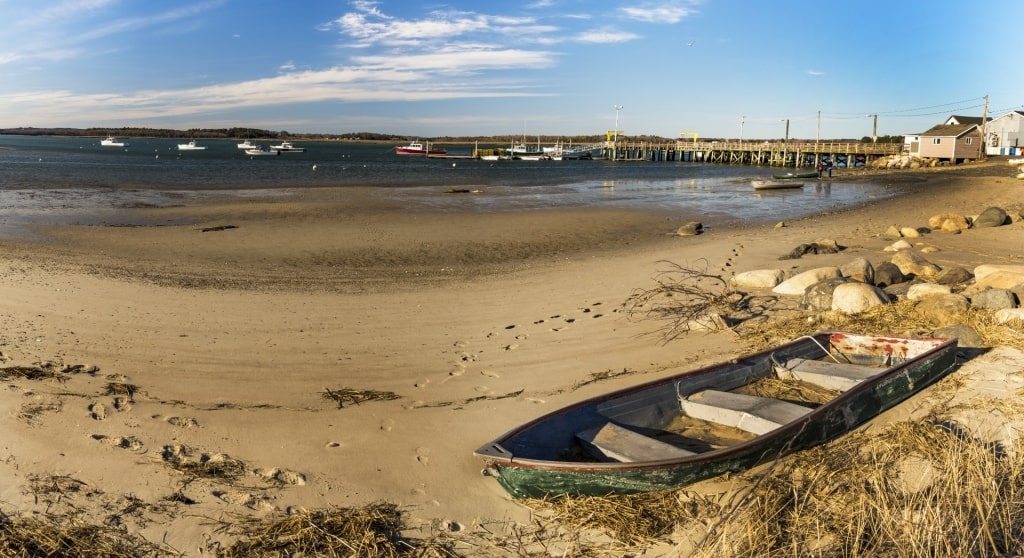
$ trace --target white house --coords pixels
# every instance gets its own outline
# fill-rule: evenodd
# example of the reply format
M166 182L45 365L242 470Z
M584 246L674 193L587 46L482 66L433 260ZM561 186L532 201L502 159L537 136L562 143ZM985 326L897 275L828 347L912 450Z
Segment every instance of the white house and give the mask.
M1024 111L1011 111L985 123L985 142L987 155L1019 155L1024 154Z

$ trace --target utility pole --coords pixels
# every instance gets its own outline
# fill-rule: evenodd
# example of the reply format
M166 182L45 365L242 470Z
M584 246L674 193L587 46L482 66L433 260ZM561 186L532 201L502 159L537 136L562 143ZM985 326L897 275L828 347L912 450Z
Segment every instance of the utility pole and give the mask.
M873 128L872 139L873 143L877 143L877 124L878 114L869 114L865 117L873 117Z
M616 160L617 150L617 139L618 129L619 113L624 107L621 105L613 105L616 112L615 123L615 128L613 134L612 159L614 161Z
M821 117L821 113L820 109L817 113L817 127L815 147L815 165L817 165L820 155L818 150L819 146L820 137Z
M980 161L986 160L987 154L987 140L986 127L987 111L989 98L987 94L984 98L984 104L981 128L982 137Z
M746 116L744 115L745 116L741 116L740 129L740 136L739 140L742 147L743 139L743 133L744 123Z

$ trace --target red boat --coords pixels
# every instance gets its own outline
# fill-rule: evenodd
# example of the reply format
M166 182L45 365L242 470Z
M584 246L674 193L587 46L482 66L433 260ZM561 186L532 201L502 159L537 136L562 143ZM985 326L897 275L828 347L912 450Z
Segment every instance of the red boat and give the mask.
M424 147L423 143L413 142L406 146L395 146L395 153L399 155L418 155L422 156L445 155L448 153L445 149L435 148L432 149Z

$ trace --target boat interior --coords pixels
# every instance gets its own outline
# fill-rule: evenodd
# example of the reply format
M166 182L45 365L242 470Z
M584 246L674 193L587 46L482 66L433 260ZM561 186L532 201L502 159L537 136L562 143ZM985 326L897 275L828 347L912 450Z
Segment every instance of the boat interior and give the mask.
M579 405L558 416L535 422L504 441L504 448L518 459L581 462L633 463L680 459L746 442L797 420L870 379L890 370L908 355L894 353L891 347L865 347L863 343L842 347L831 345L829 337L808 337L773 351L767 351L634 389L610 394L602 401ZM936 346L938 340L919 340L920 346L901 348L916 356Z

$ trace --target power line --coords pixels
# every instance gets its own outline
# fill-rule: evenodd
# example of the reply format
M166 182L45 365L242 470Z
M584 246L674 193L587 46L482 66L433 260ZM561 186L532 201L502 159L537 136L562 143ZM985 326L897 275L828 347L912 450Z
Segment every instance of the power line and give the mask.
M982 103L950 109L946 108L942 111L930 112L918 112L921 111L929 111L933 109L946 107L979 101L983 101L984 97L968 99L947 103L913 108L885 111L867 111L880 116L903 117L928 116L947 113L951 111L977 108L984 105ZM855 113L833 113L829 115L835 118L846 119L863 118L865 111L859 111ZM916 113L914 114L900 114L902 113Z

